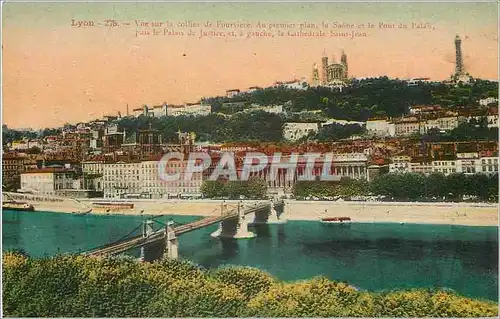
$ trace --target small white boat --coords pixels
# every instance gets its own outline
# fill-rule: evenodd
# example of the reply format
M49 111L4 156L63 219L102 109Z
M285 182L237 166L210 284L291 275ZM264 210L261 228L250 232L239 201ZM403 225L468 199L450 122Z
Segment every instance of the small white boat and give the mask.
M350 217L323 217L325 218L321 218L320 221L321 223L332 224L343 224L352 222Z

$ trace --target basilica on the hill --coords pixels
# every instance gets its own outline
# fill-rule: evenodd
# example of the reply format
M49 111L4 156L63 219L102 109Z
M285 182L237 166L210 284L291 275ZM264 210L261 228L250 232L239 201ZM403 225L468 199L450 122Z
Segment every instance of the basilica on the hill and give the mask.
M314 64L313 68L312 81L311 85L323 85L327 86L330 85L334 85L345 84L348 78L348 70L347 55L342 51L340 63L336 63L334 57L332 58L332 62L333 63L329 64L328 58L325 53L322 58L321 69L321 74L316 63Z

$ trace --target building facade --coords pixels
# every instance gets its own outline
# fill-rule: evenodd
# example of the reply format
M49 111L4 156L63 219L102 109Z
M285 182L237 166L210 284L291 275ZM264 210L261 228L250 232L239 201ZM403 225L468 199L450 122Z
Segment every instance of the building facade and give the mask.
M168 112L167 111L168 107L166 103L163 103L165 104L154 106L153 106L152 110L153 116L158 118L162 117L167 116Z
M386 119L368 119L366 123L366 127L367 131L377 136L390 136L389 123Z
M170 116L179 116L184 115L201 116L205 116L210 114L211 112L211 105L206 104L194 103L188 103L188 104L176 106L169 106L167 109L167 115Z
M415 119L411 118L404 118L394 122L395 132L395 136L409 136L409 135L421 133L421 129L423 129L423 127L419 121Z
M170 160L165 168L165 174L169 175L180 174L180 179L175 181L167 181L161 176L160 167L163 163L158 160L148 160L150 161L132 162L125 162L107 163L103 165L104 189L104 198L149 198L156 199L188 196L189 197L197 197L201 196L201 189L203 178L201 172L194 173L190 180L184 180L184 174L187 164L187 160Z
M62 168L43 168L41 169L31 170L21 174L21 189L25 191L30 191L38 194L47 195L57 195L57 191L61 191L75 189L74 178L74 171Z
M85 161L81 163L82 167L83 179L83 189L88 190L94 190L100 192L104 191L103 169L104 171L104 161Z
M480 158L481 172L489 175L493 174L497 174L498 172L498 157L482 157Z
M391 162L389 165L389 171L390 173L401 172L408 172L412 171L410 169L411 157L402 155L400 156L394 156L391 158Z
M24 164L27 158L27 157L21 155L16 153L3 153L2 156L2 185L18 189L20 186L20 179L21 175L25 170L25 166Z
M297 140L310 134L311 133L316 133L320 130L317 123L296 123L288 122L290 123L285 123L283 129L283 137L288 140Z
M439 161L432 161L433 171L433 172L437 173L441 173L445 175L454 174L452 173L457 173L457 168L456 161L454 160L441 160Z
M231 89L226 91L226 97L231 98L232 98L240 94L240 90L238 89Z
M281 82L280 81L275 83L275 87L283 87L288 89L303 90L307 90L308 86L308 84L305 78L301 78L300 80L294 79L296 80Z
M446 116L442 117L438 117L433 119L428 119L424 124L424 129L423 134L431 129L436 128L440 130L441 131L449 131L454 129L458 127L459 123L459 118L456 116Z
M105 198L122 198L126 195L140 195L141 191L140 168L140 162L117 162L115 163L107 163L103 164L103 192Z

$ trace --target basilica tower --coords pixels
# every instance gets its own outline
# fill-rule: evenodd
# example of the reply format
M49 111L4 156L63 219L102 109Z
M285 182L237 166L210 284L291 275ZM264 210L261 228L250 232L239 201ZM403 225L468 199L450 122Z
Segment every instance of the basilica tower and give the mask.
M328 69L328 58L325 53L322 58L322 69L321 80L324 84L325 83L328 81L327 75Z
M341 63L344 67L344 79L347 79L348 77L348 69L347 56L343 50L342 52L341 59Z
M311 84L314 86L316 86L320 84L320 79L318 67L316 63L314 63L312 71L312 79Z

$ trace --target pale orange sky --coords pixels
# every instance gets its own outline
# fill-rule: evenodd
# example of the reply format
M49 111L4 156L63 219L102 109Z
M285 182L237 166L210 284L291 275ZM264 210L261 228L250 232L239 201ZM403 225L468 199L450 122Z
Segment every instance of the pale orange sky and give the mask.
M269 4L178 4L128 4L124 3L50 4L6 3L3 10L3 123L11 127L51 127L99 118L106 114L126 113L126 104L132 109L147 104L195 102L203 97L223 95L227 89L269 85L278 80L284 81L304 76L310 78L312 65L319 62L324 51L338 60L342 49L347 53L350 76L360 77L384 76L404 78L425 77L440 80L448 78L454 72L454 38L457 33L463 37L462 48L467 72L477 78L498 79L498 8L496 4L458 3L390 4L363 3ZM135 26L111 29L105 27L87 28L74 28L70 26L71 19L102 21L109 19L131 22L135 19L180 21L189 20L202 22L206 20L288 22L340 22L359 23L428 22L435 25L436 30L366 30L368 37L351 39L337 38L311 38L219 39L153 36L139 38L135 37Z

